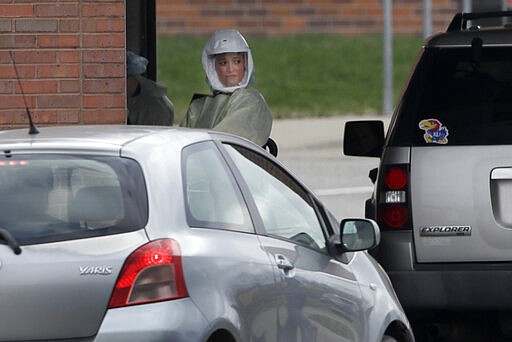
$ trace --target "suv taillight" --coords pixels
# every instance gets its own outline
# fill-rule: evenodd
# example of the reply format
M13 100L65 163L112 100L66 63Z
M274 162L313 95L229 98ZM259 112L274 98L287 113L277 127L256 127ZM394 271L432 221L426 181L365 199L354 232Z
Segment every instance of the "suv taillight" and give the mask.
M133 252L126 260L122 268L111 297L109 304L110 308L183 298L188 296L183 274L180 249L178 243L171 239L163 239L150 242L142 246Z
M399 229L410 228L410 204L408 200L409 174L408 169L408 165L395 165L386 167L383 171L381 183L379 187L378 202L378 211L377 215L380 226L385 229Z

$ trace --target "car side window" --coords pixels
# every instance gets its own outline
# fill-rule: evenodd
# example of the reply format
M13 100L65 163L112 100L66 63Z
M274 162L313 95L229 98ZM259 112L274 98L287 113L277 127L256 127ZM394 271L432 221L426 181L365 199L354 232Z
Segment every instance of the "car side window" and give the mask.
M183 152L183 169L184 191L188 224L192 227L198 227L224 229L246 232L254 231L247 208L233 177L224 160L213 143L206 142L189 146Z
M325 238L321 224L314 208L313 202L306 191L288 175L285 171L268 159L259 154L239 146L225 144L227 150L240 172L250 191L262 220L266 233L288 239L315 249L326 250Z

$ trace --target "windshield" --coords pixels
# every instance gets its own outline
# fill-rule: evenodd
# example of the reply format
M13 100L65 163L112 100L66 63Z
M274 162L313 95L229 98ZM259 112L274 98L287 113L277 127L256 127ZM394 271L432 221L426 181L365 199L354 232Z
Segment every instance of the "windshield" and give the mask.
M512 137L509 133L512 125L512 47L486 47L476 52L470 47L463 48L428 48L422 57L399 106L396 130L390 141L391 145L410 145L415 146L438 145L473 145L506 144L512 143Z
M133 160L121 158L48 155L26 155L8 157L0 161L0 228L7 229L20 244L38 243L118 233L143 228L147 219L147 197L142 172L138 164Z

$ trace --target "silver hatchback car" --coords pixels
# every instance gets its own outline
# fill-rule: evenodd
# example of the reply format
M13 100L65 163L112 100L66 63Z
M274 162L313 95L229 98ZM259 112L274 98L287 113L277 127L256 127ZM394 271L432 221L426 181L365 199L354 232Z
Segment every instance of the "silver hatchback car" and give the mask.
M410 326L384 271L366 251L380 241L376 223L367 219L348 219L339 224L310 191L265 150L245 140L231 135L190 129L120 125L116 126L43 127L38 135L22 129L0 132L0 278L0 341L50 340L69 341L207 341L211 342L260 341L414 341Z

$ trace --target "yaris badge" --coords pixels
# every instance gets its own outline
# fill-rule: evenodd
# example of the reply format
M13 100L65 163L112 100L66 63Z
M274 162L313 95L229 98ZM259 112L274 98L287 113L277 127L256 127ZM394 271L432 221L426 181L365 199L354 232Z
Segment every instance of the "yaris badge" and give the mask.
M79 267L80 275L108 275L112 274L112 266L81 266Z

